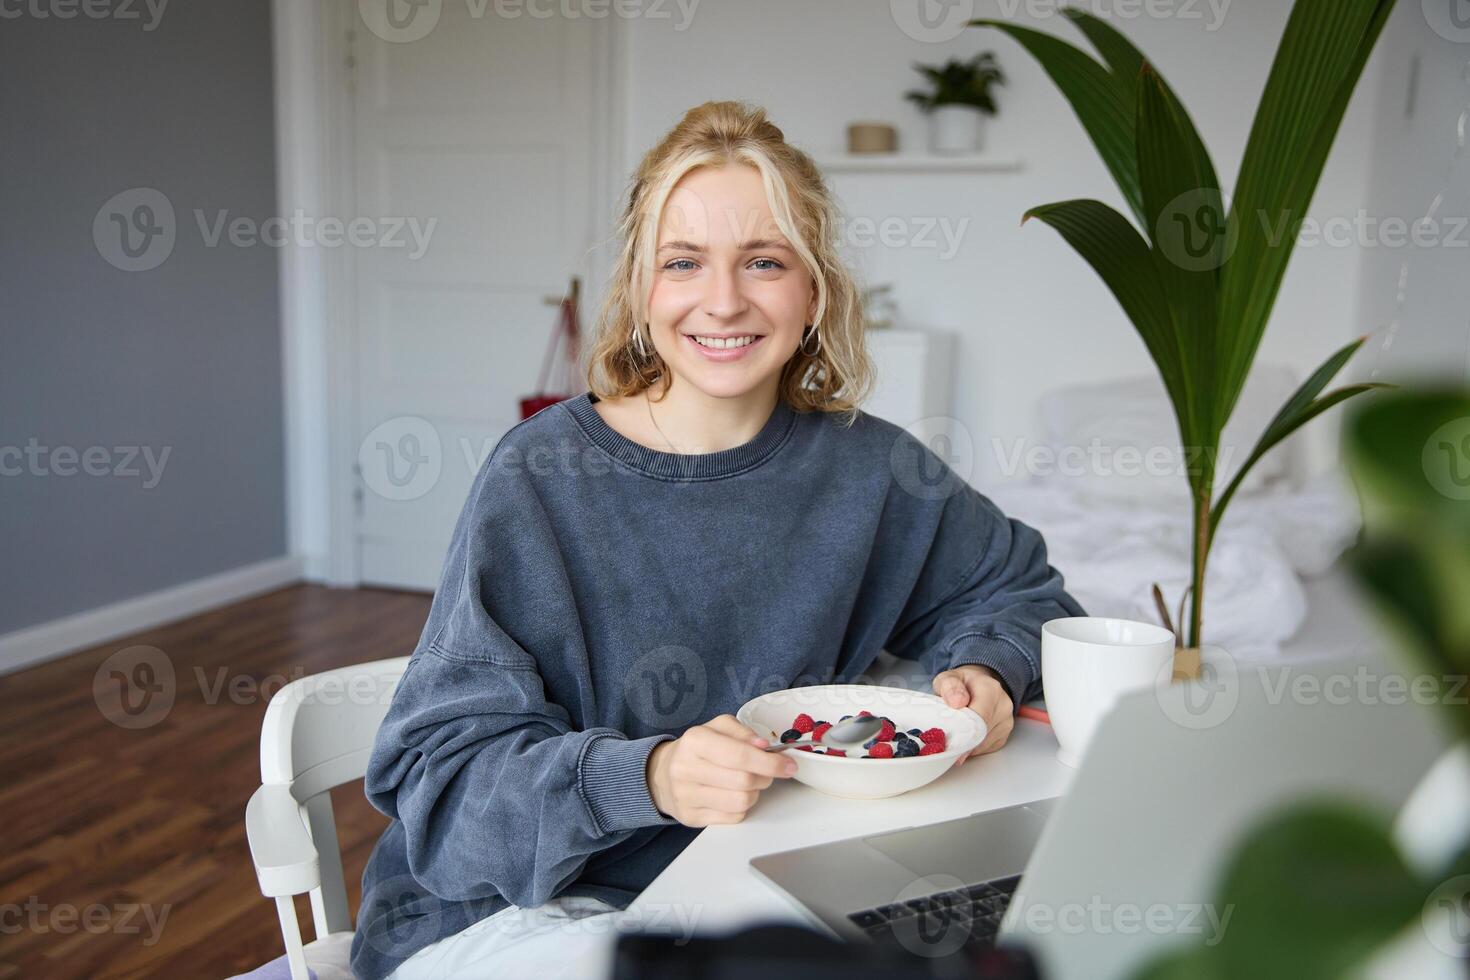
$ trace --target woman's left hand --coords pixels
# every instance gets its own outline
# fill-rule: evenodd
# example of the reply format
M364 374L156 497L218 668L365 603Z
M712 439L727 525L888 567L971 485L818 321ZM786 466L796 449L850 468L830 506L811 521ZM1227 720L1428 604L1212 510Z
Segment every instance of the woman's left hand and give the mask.
M981 744L956 760L955 767L961 766L968 757L995 751L1005 744L1014 726L1014 706L998 676L991 668L975 665L963 665L937 674L933 681L934 692L953 708L970 707L986 722L987 734Z

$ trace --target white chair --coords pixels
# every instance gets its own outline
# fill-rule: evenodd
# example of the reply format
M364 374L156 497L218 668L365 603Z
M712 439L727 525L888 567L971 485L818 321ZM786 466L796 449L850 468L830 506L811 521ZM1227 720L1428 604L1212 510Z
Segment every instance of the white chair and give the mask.
M410 658L398 657L347 667L297 679L274 695L264 718L260 743L262 783L246 806L246 832L261 892L275 899L292 980L308 980L307 955L292 898L309 892L313 916L315 943L331 945L342 956L354 929L347 901L342 863L329 790L364 776L375 736Z

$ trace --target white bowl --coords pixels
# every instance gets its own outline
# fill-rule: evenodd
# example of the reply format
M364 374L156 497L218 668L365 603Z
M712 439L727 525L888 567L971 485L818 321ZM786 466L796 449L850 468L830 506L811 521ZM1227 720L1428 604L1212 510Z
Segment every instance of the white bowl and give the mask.
M799 764L794 778L822 792L839 797L871 799L896 796L929 783L946 772L960 755L968 753L982 742L986 733L986 723L972 710L950 708L937 695L898 688L851 684L793 688L769 693L746 702L736 714L737 720L774 743L802 711L816 719L836 723L843 714L857 714L863 709L891 719L899 731L940 727L946 732L946 751L930 755L881 759L830 756L792 749L785 752ZM848 751L866 752L860 747Z

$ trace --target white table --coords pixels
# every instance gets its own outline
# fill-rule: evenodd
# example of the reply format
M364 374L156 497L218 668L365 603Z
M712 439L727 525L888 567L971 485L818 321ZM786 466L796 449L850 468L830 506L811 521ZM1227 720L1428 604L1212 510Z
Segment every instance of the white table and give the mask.
M751 857L864 834L921 825L988 810L1060 795L1069 785L1073 771L1055 760L1056 744L1049 725L1019 718L1009 741L1000 751L971 759L922 788L890 799L852 800L830 797L793 780L780 780L767 790L741 824L706 827L631 905L628 911L651 931L717 933L762 921L815 926L805 911L757 876L748 865Z

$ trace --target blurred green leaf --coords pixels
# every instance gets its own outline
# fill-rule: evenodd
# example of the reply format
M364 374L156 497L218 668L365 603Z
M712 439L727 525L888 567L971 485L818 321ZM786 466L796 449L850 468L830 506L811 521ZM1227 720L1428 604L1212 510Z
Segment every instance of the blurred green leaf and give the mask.
M1217 950L1223 976L1289 980L1342 977L1419 914L1430 888L1407 868L1392 842L1389 823L1345 801L1316 801L1297 805L1268 818L1251 833L1225 870L1216 915L1232 914Z

